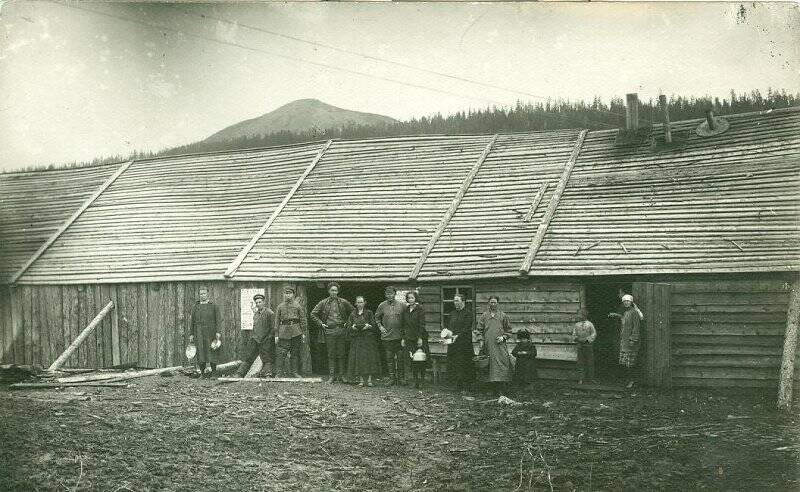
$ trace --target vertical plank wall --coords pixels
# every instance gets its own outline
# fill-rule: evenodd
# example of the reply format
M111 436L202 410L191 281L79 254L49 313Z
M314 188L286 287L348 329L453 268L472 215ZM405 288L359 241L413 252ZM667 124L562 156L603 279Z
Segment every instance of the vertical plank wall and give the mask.
M671 360L673 386L726 387L764 387L777 388L786 322L790 284L783 279L770 280L739 280L708 282L673 282L671 314L672 355ZM795 379L800 375L800 368L796 367Z
M177 282L122 284L0 287L0 359L3 363L30 364L47 367L111 299L116 306L68 360L66 367L108 367L122 363L136 363L142 367L162 367L186 363L184 351L189 336L188 318L202 284L208 287L210 299L222 310L222 360L234 360L241 357L240 288L255 287L265 288L270 306L274 310L282 300L284 283L237 283L219 281L215 282ZM305 306L305 285L291 284L297 289L299 301ZM310 371L310 357L305 346L304 363Z

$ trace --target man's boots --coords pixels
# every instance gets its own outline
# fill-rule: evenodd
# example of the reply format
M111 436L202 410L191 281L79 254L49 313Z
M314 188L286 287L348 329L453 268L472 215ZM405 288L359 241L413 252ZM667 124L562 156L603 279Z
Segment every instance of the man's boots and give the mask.
M336 359L331 357L332 358L328 358L328 365L329 377L326 383L330 384L336 381Z
M346 375L346 370L347 366L346 359L342 357L337 359L338 364L337 365L337 371L339 376L339 380L344 383L348 382Z

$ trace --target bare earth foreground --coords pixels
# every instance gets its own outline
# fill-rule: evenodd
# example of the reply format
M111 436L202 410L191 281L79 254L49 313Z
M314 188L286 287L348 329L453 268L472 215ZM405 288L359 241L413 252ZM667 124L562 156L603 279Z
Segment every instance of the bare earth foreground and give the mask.
M687 490L800 490L800 431L797 412L788 418L772 410L773 400L756 396L728 396L686 392L583 392L560 385L539 384L532 390L514 397L521 405L488 404L484 395L469 400L444 388L429 386L421 392L405 388L360 388L340 385L269 383L226 383L175 376L134 380L129 388L71 388L66 390L0 391L0 487L5 490L453 490Z

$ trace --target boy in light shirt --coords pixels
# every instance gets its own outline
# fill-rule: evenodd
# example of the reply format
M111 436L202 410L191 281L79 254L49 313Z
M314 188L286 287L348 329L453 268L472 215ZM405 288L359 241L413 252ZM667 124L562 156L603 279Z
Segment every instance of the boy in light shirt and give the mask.
M594 325L588 319L588 313L586 309L582 308L579 313L581 320L574 324L572 335L574 341L577 345L577 363L579 375L579 384L583 384L584 380L594 381L595 376L594 371L593 348L593 343L597 335Z

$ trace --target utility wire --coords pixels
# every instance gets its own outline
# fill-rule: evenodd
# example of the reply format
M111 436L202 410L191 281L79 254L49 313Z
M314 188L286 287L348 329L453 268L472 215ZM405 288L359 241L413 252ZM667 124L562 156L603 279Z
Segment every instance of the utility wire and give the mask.
M236 21L225 19L206 14L195 14L184 9L176 7L186 15L208 19L233 25L313 46L321 47L338 52L357 56L374 61L385 63L442 77L483 87L495 89L510 93L548 101L554 100L553 98L511 88L454 75L430 69L388 59L311 40ZM587 107L586 109L599 113L612 115L618 118L625 118L624 114L617 113L612 111ZM646 121L642 119L638 121Z
M53 3L65 7L83 11L159 30L173 32L178 34L219 44L238 48L253 52L261 53L280 58L304 63L346 73L363 76L419 89L450 95L458 97L486 102L507 107L507 103L481 97L469 96L431 87L382 76L341 67L299 57L295 57L272 51L245 45L235 42L222 40L170 27L158 25L137 19L113 14L66 3L50 0ZM559 115L541 112L541 116L570 121L570 117L566 115ZM596 124L612 128L617 127L600 121L589 120Z

